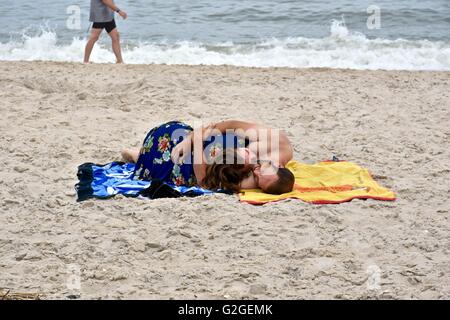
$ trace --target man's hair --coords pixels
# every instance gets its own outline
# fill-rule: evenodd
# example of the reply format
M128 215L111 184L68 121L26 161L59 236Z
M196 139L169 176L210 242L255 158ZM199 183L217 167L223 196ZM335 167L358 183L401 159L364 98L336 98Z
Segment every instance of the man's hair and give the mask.
M292 172L289 170L285 168L279 168L277 172L278 180L270 184L266 190L262 190L266 193L279 195L280 194L291 192L293 188L295 182L295 178Z

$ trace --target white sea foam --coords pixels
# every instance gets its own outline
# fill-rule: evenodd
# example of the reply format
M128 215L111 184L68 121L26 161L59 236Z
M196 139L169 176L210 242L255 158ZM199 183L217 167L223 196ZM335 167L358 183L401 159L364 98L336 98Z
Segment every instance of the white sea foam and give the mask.
M336 21L332 24L329 36L321 39L306 38L302 37L279 39L270 39L251 44L237 44L230 42L207 44L185 41L170 44L166 43L141 43L133 45L126 45L123 49L124 60L128 63L137 64L147 64L154 63L159 64L218 65L230 65L256 67L292 67L297 68L320 67L360 69L410 70L450 70L450 43L421 40L406 40L368 39L364 34L352 32L340 21ZM82 61L86 39L75 39L68 45L59 45L57 34L51 31L43 30L36 36L23 36L20 41L12 41L5 43L0 43L0 60L21 60ZM92 55L92 61L101 63L114 62L114 56L109 46L104 44L96 46Z

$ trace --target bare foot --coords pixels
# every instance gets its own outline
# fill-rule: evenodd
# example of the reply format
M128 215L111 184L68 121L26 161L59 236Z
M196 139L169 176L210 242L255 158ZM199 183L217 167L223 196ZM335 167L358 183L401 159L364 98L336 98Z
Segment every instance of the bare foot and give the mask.
M130 163L135 163L133 156L132 150L130 149L125 149L121 151L121 155L125 162Z
M124 160L129 163L136 163L138 160L140 153L141 148L126 148L128 149L123 149L121 152L121 154Z

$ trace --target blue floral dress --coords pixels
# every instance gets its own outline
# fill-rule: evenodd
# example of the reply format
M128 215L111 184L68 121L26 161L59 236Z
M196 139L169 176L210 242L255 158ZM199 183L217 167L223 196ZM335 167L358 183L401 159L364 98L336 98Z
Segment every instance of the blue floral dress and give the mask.
M158 179L179 186L192 186L197 184L192 163L193 163L192 154L189 159L181 164L174 164L171 159L172 148L182 141L193 129L189 125L176 121L171 121L154 128L149 131L144 140L136 166L132 176L134 180L147 180ZM218 135L209 137L203 144L205 157L210 159L215 157L225 148L230 147L234 148L248 146L248 140L242 139L232 134Z

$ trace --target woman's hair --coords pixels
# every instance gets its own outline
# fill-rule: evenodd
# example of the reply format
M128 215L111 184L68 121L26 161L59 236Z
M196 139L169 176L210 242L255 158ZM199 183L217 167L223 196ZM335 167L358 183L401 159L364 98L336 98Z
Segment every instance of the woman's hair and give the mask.
M240 184L245 177L247 177L252 170L252 166L244 163L244 161L242 157L238 155L236 149L230 148L226 148L215 158L211 164L207 164L205 177L200 184L208 189L221 189L237 193L241 190Z
M295 181L295 177L291 171L285 168L278 168L277 172L278 180L272 183L264 190L262 190L266 193L273 194L277 194L277 195L290 192L292 191Z

